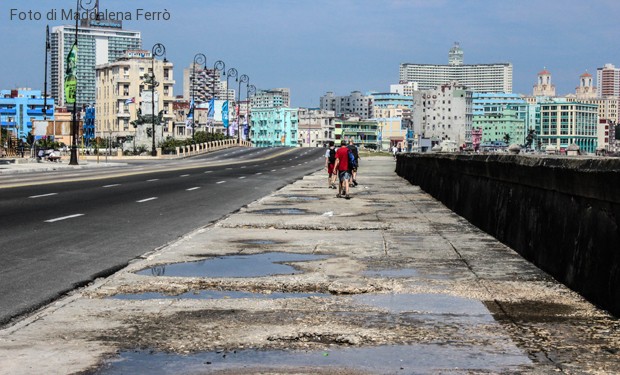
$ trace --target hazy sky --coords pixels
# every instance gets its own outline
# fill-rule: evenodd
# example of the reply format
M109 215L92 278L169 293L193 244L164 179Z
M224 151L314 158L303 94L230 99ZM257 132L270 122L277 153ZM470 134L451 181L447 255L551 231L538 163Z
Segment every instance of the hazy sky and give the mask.
M399 80L399 63L447 64L448 52L456 40L461 43L466 64L509 62L513 63L513 88L516 93L531 94L537 73L545 67L551 72L558 94L573 93L579 77L586 70L595 76L596 69L608 62L620 67L620 28L616 23L620 15L620 1L616 0L258 0L121 0L100 0L101 10L129 12L132 20L123 22L126 29L141 31L145 50L158 42L166 46L168 59L175 63L175 94L182 94L182 69L190 64L196 52L207 55L209 67L218 59L250 77L250 83L261 89L290 87L292 106L317 107L321 96L328 91L347 96L351 91L389 91L389 85ZM56 9L58 19L62 9L75 8L75 0L0 0L0 30L3 54L0 64L0 88L29 87L42 90L43 78L45 25L54 26L71 23L64 20L46 21L46 13ZM41 12L42 20L11 20L11 10ZM146 20L143 13L138 20L138 9L155 12L170 12L170 20Z

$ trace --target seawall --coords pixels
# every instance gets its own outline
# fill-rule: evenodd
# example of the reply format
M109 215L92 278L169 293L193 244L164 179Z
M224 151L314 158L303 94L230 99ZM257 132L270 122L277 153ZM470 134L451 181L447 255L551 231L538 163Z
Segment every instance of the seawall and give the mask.
M443 203L449 208L518 252L525 258L592 302L619 317L620 310L620 158L580 158L508 155L412 154L400 154L397 159L396 172Z

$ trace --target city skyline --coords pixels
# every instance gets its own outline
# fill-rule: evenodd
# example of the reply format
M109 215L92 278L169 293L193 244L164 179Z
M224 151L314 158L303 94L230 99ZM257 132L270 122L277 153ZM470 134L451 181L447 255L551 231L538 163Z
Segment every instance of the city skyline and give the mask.
M513 92L530 95L538 72L545 68L550 71L559 96L573 93L579 84L579 76L586 71L593 75L608 62L620 66L620 51L613 48L620 35L619 31L601 21L600 14L613 19L620 14L620 3L602 0L585 3L577 1L521 2L513 4L491 1L420 1L324 0L291 2L286 0L207 2L194 1L172 2L161 0L125 2L118 0L100 0L101 11L129 17L123 23L124 29L142 31L143 48L149 50L154 43L164 43L168 59L174 63L177 77L190 64L195 53L205 53L209 67L217 60L224 60L227 68L234 67L259 89L286 87L291 89L292 107L318 107L321 96L330 91L346 96L352 91L389 91L389 84L398 83L400 63L431 64L448 64L448 50L458 41L464 50L464 64L513 63ZM1 17L5 20L0 27L4 35L12 35L5 43L5 50L16 52L5 55L0 78L0 89L26 87L43 90L43 73L45 26L71 25L71 20L62 20L62 10L75 9L75 1L60 1L50 4L41 0L25 1L10 0L0 3ZM174 88L175 96L184 93L179 79ZM56 9L55 20L48 21L46 16ZM163 12L169 13L169 19L163 19ZM146 12L157 12L150 19ZM38 11L42 19L35 20Z

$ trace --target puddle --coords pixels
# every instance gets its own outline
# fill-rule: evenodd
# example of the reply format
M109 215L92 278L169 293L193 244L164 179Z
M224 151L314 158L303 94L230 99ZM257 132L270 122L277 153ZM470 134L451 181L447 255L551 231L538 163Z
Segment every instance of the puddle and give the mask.
M177 295L171 295L154 292L150 292L135 294L118 294L110 297L111 299L130 300L174 299L240 299L244 298L259 299L279 299L296 298L319 297L329 297L332 295L321 293L283 293L279 292L265 293L257 293L237 291L226 291L202 290L200 291L192 291Z
M198 261L178 263L158 266L136 272L137 275L156 276L189 277L239 278L248 277L257 277L277 275L296 274L303 272L294 267L282 262L299 262L326 259L328 256L307 254L301 254L278 252L265 253L248 255L240 255L217 257Z
M228 352L210 352L187 355L181 355L144 350L120 352L119 357L109 360L93 374L106 375L145 373L156 375L187 373L199 374L218 373L236 374L247 373L351 374L371 373L390 374L461 373L524 373L533 364L526 355L513 346L490 347L486 346L451 346L450 345L404 345L333 349L323 351L243 350Z
M311 196L291 195L281 195L276 197L281 197L292 200L303 201L315 201L320 199L319 197Z
M375 277L398 278L416 277L420 274L414 269L390 269L388 270L375 270L365 271L363 274L366 276Z
M266 209L254 211L248 212L250 213L263 215L261 214L268 215L300 215L307 214L307 210L303 209L293 208L274 208L272 209Z
M385 309L392 313L401 313L412 312L428 314L445 315L454 315L482 317L489 321L494 321L490 312L483 303L477 300L470 299L441 294L368 294L354 296L350 297L357 303Z
M259 239L255 240L242 240L234 241L232 242L238 243L252 245L268 245L281 244L285 243L283 241L269 240L264 240Z

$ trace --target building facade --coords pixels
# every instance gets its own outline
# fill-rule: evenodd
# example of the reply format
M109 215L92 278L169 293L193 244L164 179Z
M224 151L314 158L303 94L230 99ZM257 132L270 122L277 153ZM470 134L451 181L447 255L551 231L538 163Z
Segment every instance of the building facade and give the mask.
M380 146L380 129L377 120L362 119L358 117L351 117L347 119L339 119L335 121L335 138L337 146L341 140L349 141L351 138L359 148L365 148L378 149Z
M358 91L353 91L349 96L337 96L332 92L328 92L320 98L320 109L325 110L334 111L337 117L345 115L349 115L358 117L362 119L367 119L372 117L372 101L373 97L370 95L365 95Z
M212 69L206 68L197 64L193 64L189 67L184 69L183 74L183 98L188 101L194 98L196 104L210 101L214 96L219 99L226 98L227 92L226 81L221 81L221 71ZM234 98L235 94L234 90L228 93L230 98Z
M414 95L413 130L418 139L427 138L437 141L450 140L454 141L460 146L471 144L471 133L473 121L473 105L472 92L466 87L456 82L441 85L431 90L420 90Z
M559 100L557 101L540 103L540 110L541 124L538 139L541 142L542 150L547 146L553 146L558 150L565 150L573 143L580 147L581 152L594 153L597 147L598 129L598 109L596 105L564 101Z
M97 82L95 111L96 115L95 125L97 135L112 133L119 137L135 136L136 128L131 124L138 119L138 115L148 115L152 114L151 88L145 81L145 74L152 75L154 71L156 81L160 83L155 89L155 116L163 110L163 121L161 139L171 133L174 118L173 103L175 99L173 89L175 82L173 74L173 63L166 60L152 60L150 51L128 51L122 58L115 62L96 66L96 78Z
M47 98L47 100L41 95L41 91L23 88L12 90L2 90L0 93L0 126L15 138L25 140L28 135L32 131L35 121L54 120L55 102L53 98ZM47 102L47 108L44 107Z
M600 97L614 96L619 97L620 95L620 68L616 68L613 64L608 63L601 68L597 68L597 96Z
M251 107L251 115L250 140L255 147L298 147L298 126L299 122L298 109L283 107L271 107L259 108Z
M525 127L525 120L518 117L516 110L504 109L503 111L494 113L487 113L474 115L473 120L473 128L482 129L481 140L482 143L502 142L510 143L524 144L526 134Z
M501 92L508 93L512 92L513 80L513 68L511 63L476 64L472 65L463 64L463 53L458 43L449 52L449 65L447 65L400 63L400 83L414 82L418 84L420 90L429 90L441 85L456 81L465 86L470 90L474 92Z
M330 141L335 141L334 134L334 129L335 115L333 111L327 111L316 108L299 108L298 114L299 118L299 123L298 127L299 133L299 138L298 143L303 147L326 147Z
M113 62L122 57L129 50L138 50L142 48L141 32L124 30L120 22L98 22L92 21L78 28L77 80L77 106L81 107L94 104L96 97L96 66ZM52 28L51 37L50 71L51 75L51 93L58 106L66 106L65 99L64 85L66 66L66 57L75 40L75 26L58 26Z
M391 84L390 87L390 92L402 95L407 96L413 97L414 92L419 90L419 86L417 82L408 82L404 83L396 84Z
M555 86L551 82L551 73L547 70L543 68L543 71L539 72L537 76L537 83L533 87L533 97L556 97L556 91Z
M290 89L286 88L275 88L277 89L263 90L258 90L250 99L250 104L252 108L257 107L261 108L284 107L290 107Z

